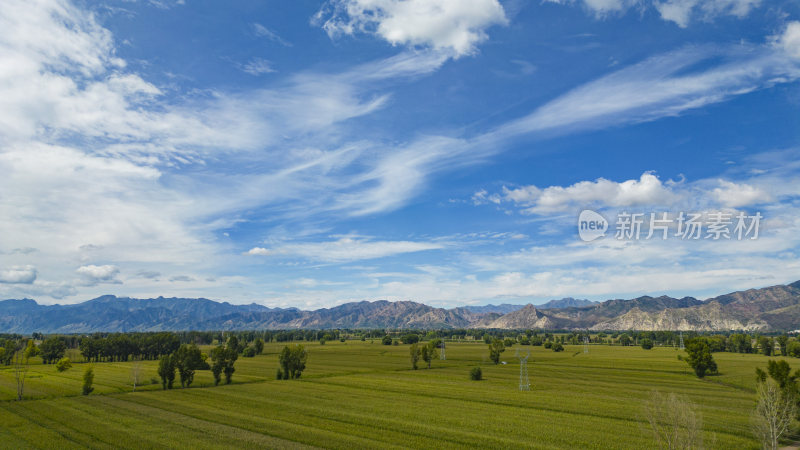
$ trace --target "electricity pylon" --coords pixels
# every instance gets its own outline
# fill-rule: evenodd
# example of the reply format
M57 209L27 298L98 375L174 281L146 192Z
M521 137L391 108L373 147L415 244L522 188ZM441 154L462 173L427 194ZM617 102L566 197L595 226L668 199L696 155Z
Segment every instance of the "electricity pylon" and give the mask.
M520 366L520 370L519 391L526 391L530 390L530 386L528 374L527 363L528 359L530 355L530 350L528 349L525 354L521 354L519 347L516 351L516 355L519 360Z

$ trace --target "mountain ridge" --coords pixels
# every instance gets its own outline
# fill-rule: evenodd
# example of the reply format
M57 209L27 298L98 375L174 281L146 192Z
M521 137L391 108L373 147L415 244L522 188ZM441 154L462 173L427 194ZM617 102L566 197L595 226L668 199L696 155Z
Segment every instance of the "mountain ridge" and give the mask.
M464 306L449 309L439 308L412 301L361 301L308 311L295 308L270 308L259 304L238 305L201 298L162 297L143 299L105 295L80 303L68 305L41 305L31 298L0 300L0 333L68 333L158 331L327 328L357 328L422 329L445 328L547 329L632 330L655 331L659 330L712 331L745 330L749 331L792 330L800 328L800 280L793 283L732 292L701 301L693 297L643 296L631 299L612 299L602 302L591 302L569 298L551 301L542 305L509 305Z

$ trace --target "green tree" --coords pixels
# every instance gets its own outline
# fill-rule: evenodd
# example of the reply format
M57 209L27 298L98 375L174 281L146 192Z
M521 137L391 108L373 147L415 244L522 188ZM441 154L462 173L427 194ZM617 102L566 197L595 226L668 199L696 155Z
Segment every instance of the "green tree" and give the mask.
M699 378L703 378L707 374L712 374L717 372L717 365L714 360L707 342L702 339L697 338L693 339L690 339L686 345L687 356L686 360Z
M426 362L428 370L431 368L431 361L438 356L438 353L436 345L438 343L435 341L431 341L421 347L421 355L422 359Z
M499 364L500 360L500 356L505 350L504 342L499 339L494 339L489 345L489 356L490 360L494 362L494 364Z
M413 343L410 347L410 354L412 366L413 369L416 370L418 369L418 362L420 358L421 354L421 350L419 347L418 343Z
M43 364L54 363L63 357L66 351L66 345L62 340L54 337L52 337L43 341L39 346Z
M55 366L58 372L63 372L71 368L72 366L71 361L69 358L65 357L63 358L62 358L57 362Z
M264 343L262 339L259 338L255 340L253 347L255 351L256 355L258 355L262 354L264 347Z
M160 358L158 369L158 373L161 379L163 390L172 389L175 377L175 373L176 367L174 359L171 355L165 355Z
M562 343L558 342L554 342L552 346L552 350L555 352L560 352L564 351L564 347Z
M757 340L757 344L761 353L767 356L771 356L773 351L774 345L771 339L765 336L760 336Z
M177 370L180 378L181 388L189 387L193 381L194 375L196 370L201 368L204 363L200 349L194 344L190 345L184 344L173 354L172 359L174 366Z
M210 356L212 360L211 370L214 377L215 385L218 385L221 379L221 374L225 375L226 384L231 384L232 376L235 371L234 364L238 357L238 341L233 335L225 345L218 346L212 350Z
M645 338L640 343L641 347L644 349L649 350L653 348L653 344L652 340Z
M392 345L392 343L393 339L389 335L385 335L382 339L382 344L385 345Z
M800 357L800 341L794 340L790 340L787 344L786 346L788 355L794 357Z
M93 386L94 374L92 367L87 367L83 375L83 379L82 392L83 395L88 395L94 390Z
M279 354L279 363L281 367L280 371L280 375L284 379L293 379L300 378L302 371L305 370L308 354L303 345L296 345L291 347L285 346Z
M419 335L412 333L408 333L401 338L404 345L405 344L411 344L418 343L420 339Z
M623 334L619 336L619 341L620 345L627 346L631 345L632 340L630 336L626 333Z
M782 335L775 338L776 342L779 344L780 348L781 356L786 356L788 355L788 351L787 346L789 340L788 336L784 335Z

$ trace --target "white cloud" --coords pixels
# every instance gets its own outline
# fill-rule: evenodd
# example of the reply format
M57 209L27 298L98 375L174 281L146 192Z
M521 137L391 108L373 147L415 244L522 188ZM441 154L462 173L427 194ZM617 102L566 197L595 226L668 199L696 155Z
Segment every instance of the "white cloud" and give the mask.
M631 7L640 3L640 0L544 0L548 2L560 4L570 4L579 3L588 11L597 17L602 18L610 15L623 13Z
M291 47L293 45L286 41L273 31L269 29L263 25L258 23L253 23L253 31L255 35L259 37L263 37L269 40L280 44L287 47Z
M524 213L541 214L558 211L564 211L587 205L610 206L662 205L674 203L679 197L676 193L662 183L657 176L645 171L638 180L633 179L622 182L616 182L601 178L594 181L582 181L567 187L553 186L542 189L535 186L527 186L511 189L503 187L503 199L524 207Z
M777 37L776 41L777 45L781 48L788 54L794 58L800 59L800 21L790 21L787 25L783 33Z
M719 180L719 186L712 191L713 195L720 204L727 207L735 208L769 202L773 200L772 196L763 189L743 183L736 183L724 180Z
M736 47L689 47L649 58L640 63L624 68L579 87L540 107L530 114L501 126L486 135L487 138L501 139L535 132L541 134L565 132L569 130L601 128L650 121L665 117L676 116L686 111L699 108L778 83L789 82L800 78L800 65L766 46L751 47L743 45Z
M475 52L477 44L487 39L485 30L493 25L506 25L507 21L503 8L497 0L333 0L317 14L316 19L330 36L360 32L374 33L394 45L405 45L415 47L426 47L450 53L456 58Z
M119 268L113 265L86 265L78 268L76 272L84 278L90 286L91 285L102 283L108 283L117 284L121 282L115 278L120 272Z
M579 4L590 13L599 18L604 18L615 15L622 15L630 9L635 8L643 10L652 7L656 9L663 20L670 21L681 27L686 27L694 17L709 22L721 16L734 16L742 19L761 4L761 0L626 0L544 0L551 3L566 4Z
M30 265L24 266L15 266L5 269L0 269L0 283L17 284L33 284L37 277L37 271L35 267Z
M304 258L312 261L331 262L339 263L379 258L406 253L411 253L429 250L440 249L444 247L442 243L428 242L400 241L374 241L361 238L343 237L332 241L286 244L277 246L271 249L256 247L246 253L253 255L272 255Z
M693 16L699 16L701 20L707 21L711 21L720 16L730 15L738 18L742 18L748 15L750 11L760 6L761 0L668 0L654 2L654 6L658 11L664 20L671 21L681 27L687 27Z
M254 58L240 67L245 72L252 75L257 76L269 73L272 73L276 71L272 66L271 62L265 59L261 58Z

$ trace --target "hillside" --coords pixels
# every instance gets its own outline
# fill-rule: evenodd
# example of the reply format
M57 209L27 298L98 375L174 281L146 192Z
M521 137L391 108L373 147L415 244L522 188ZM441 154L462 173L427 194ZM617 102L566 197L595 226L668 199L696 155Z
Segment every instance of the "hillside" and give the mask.
M73 305L41 305L30 299L0 301L0 332L12 333L70 333L178 330L214 330L328 328L380 328L403 329L417 328L580 329L603 330L685 330L708 331L739 330L791 330L800 328L800 281L791 284L734 292L702 301L691 297L680 298L643 296L633 299L615 299L583 306L567 306L577 301L570 298L550 302L544 305L506 305L479 307L438 308L411 301L367 301L347 303L339 306L308 311L264 307L260 305L236 305L204 299L171 298L137 299L107 295Z

